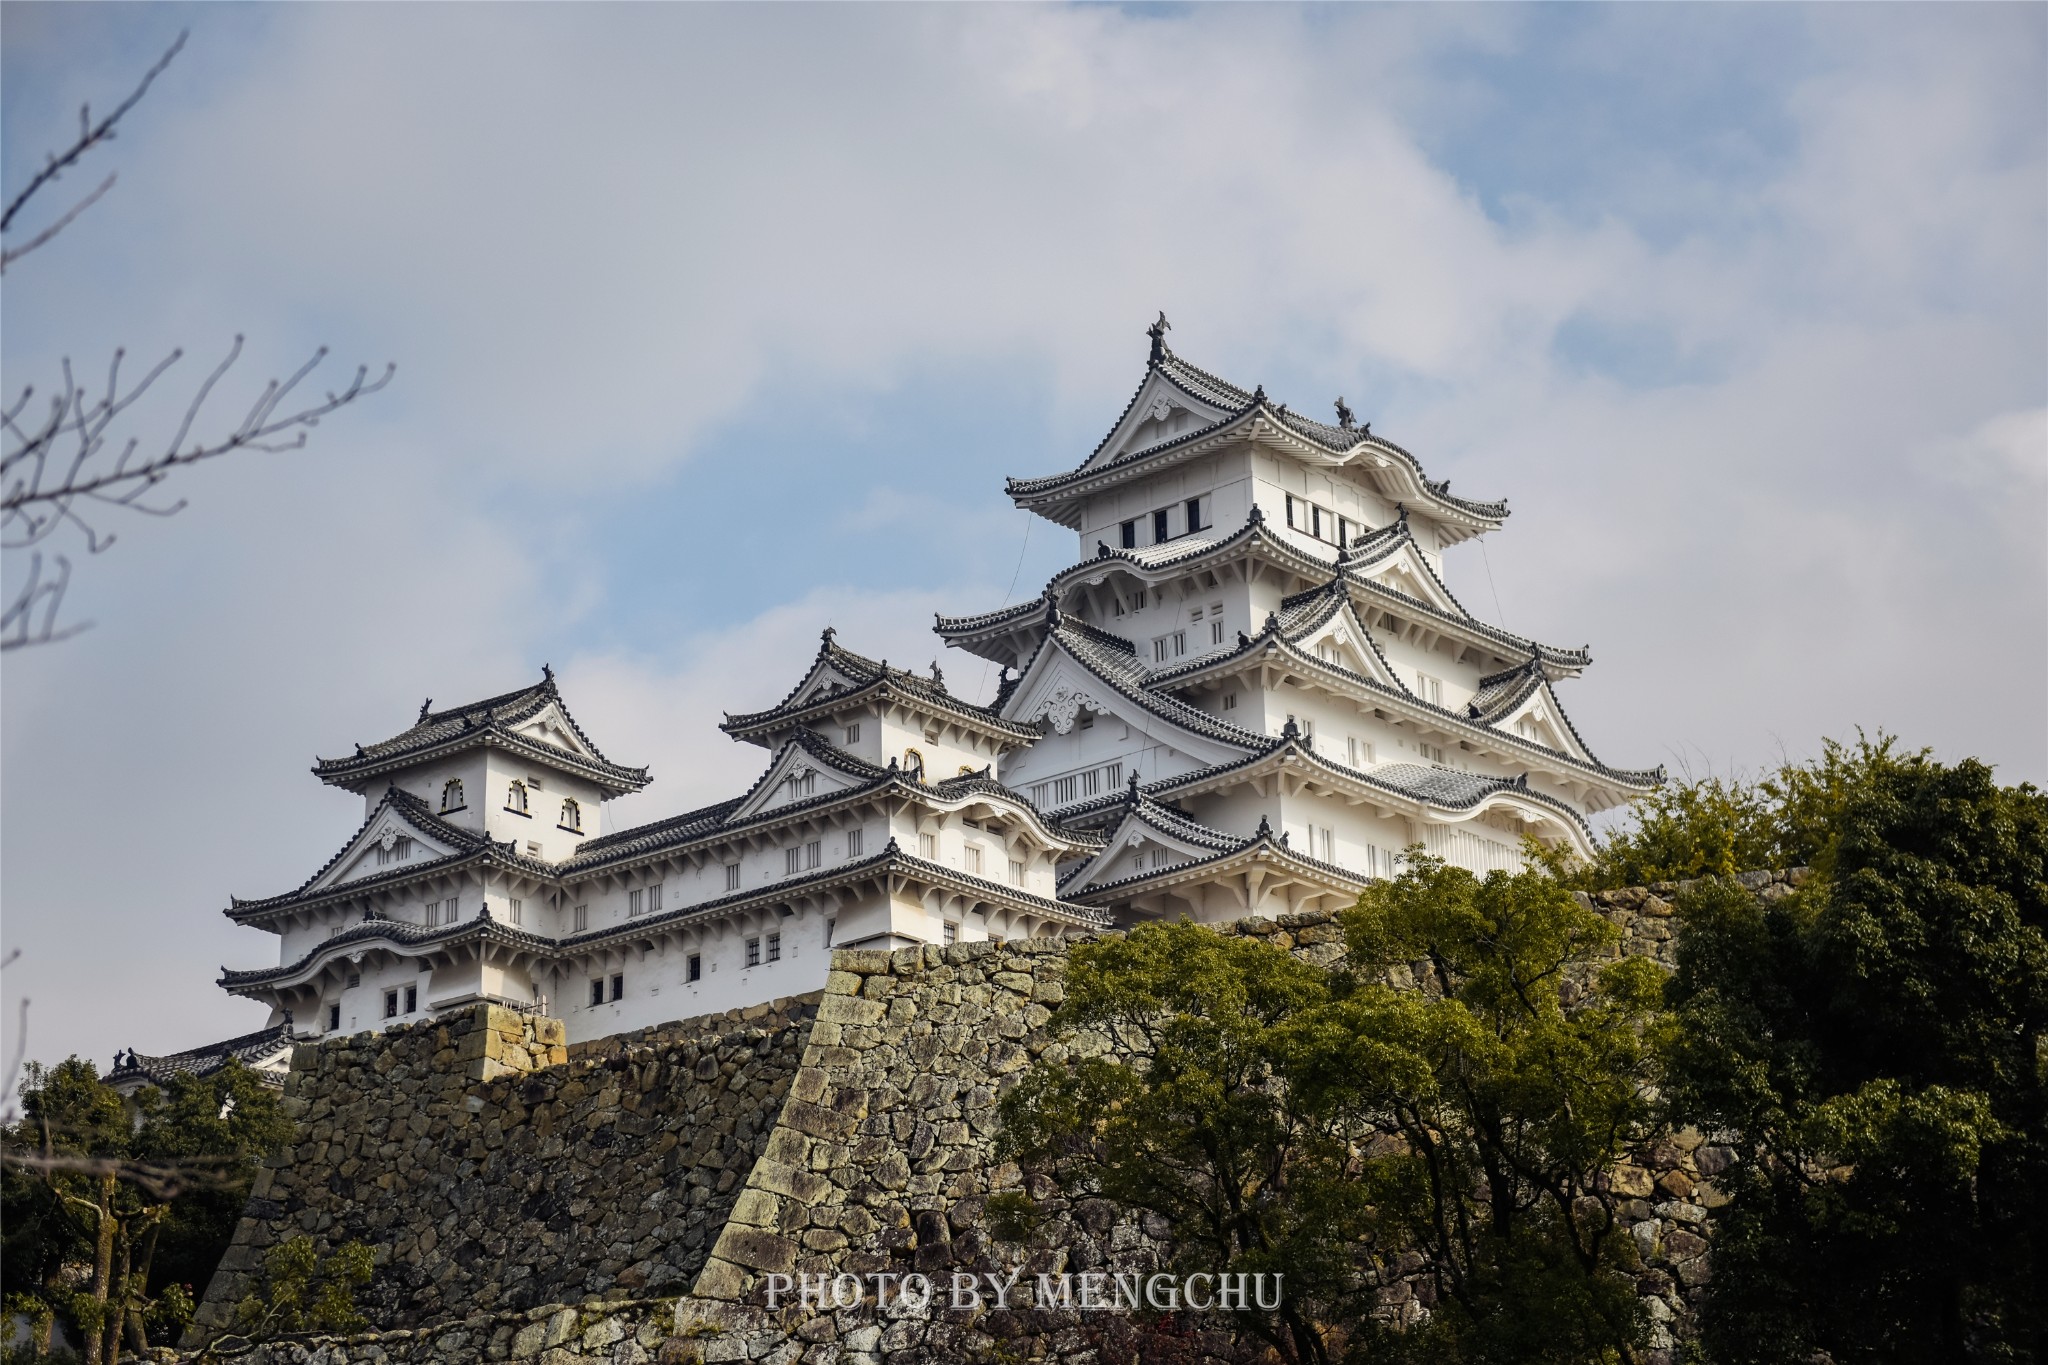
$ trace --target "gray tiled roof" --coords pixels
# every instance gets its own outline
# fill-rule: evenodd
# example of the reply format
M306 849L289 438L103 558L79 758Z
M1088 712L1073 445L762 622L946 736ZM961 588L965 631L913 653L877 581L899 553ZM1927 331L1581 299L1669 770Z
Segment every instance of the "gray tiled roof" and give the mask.
M1256 411L1294 435L1336 456L1348 455L1368 447L1404 462L1433 497L1474 517L1498 522L1509 515L1505 501L1482 501L1451 496L1448 481L1430 481L1415 456L1391 442L1362 430L1333 426L1303 417L1267 400L1262 388L1249 392L1188 364L1163 347L1159 358L1148 366L1148 376L1154 372L1212 406L1228 409L1227 417L1193 432L1101 463L1094 463L1108 443L1108 436L1077 469L1061 474L1007 481L1007 488L1012 497L1032 497L1081 483L1109 471L1132 466L1194 443ZM1119 429L1145 387L1142 381L1110 432Z
M273 1054L291 1043L291 1026L288 1022L204 1046L166 1055L144 1055L132 1049L117 1054L114 1065L104 1079L111 1084L137 1080L164 1087L181 1074L205 1078L233 1061L250 1063Z
M488 835L458 826L440 818L420 797L393 786L333 856L296 889L275 896L250 899L232 897L226 915L238 921L293 905L334 896L353 895L369 889L405 882L427 872L442 872L471 860L488 857L505 866L534 875L552 875L556 865L519 853L515 843L493 841ZM452 852L439 858L404 864L389 871L317 889L313 886L347 855L366 829L389 807L398 810L414 828L452 846Z
M994 711L953 695L945 687L942 673L928 678L868 658L836 644L834 630L826 628L812 666L783 699L770 708L750 713L729 713L720 728L731 735L754 731L786 719L803 715L819 706L837 705L875 689L887 688L989 727L1012 732L1020 738L1031 738L1031 732L1002 719ZM850 678L855 686L835 694L798 701L798 695L821 666L828 666Z
M623 767L606 759L583 731L563 703L551 669L545 669L541 683L461 706L432 711L426 703L414 725L387 740L357 747L355 755L337 759L317 759L313 771L325 781L342 782L388 769L397 761L487 739L588 775L621 793L646 786L647 769ZM514 729L552 704L558 707L565 722L589 751L588 757L514 733Z

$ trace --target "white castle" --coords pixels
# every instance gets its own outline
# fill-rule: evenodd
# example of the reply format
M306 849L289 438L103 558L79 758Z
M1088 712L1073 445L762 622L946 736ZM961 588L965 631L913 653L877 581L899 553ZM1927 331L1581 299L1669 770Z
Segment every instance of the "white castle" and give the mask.
M598 834L601 803L647 786L648 772L610 761L572 716L554 679L464 706L423 709L403 733L314 766L320 779L364 797L363 826L297 890L230 905L231 919L278 935L280 966L223 973L224 989L268 1004L272 1029L302 1037L403 1024L479 1000L556 1014L575 1041L820 989L833 950L1082 933L1164 917L1210 922L1346 905L1413 846L1477 872L1521 866L1523 836L1588 852L1586 816L1653 788L1662 771L1614 770L1593 757L1560 707L1554 685L1589 666L1589 651L1532 643L1472 617L1443 583L1442 552L1503 524L1506 505L1455 497L1407 452L1357 424L1339 399L1336 425L1313 421L1184 363L1168 349L1161 317L1138 390L1103 442L1072 472L1008 483L1013 502L1076 533L1079 559L1026 604L936 622L945 642L1002 666L1002 685L987 706L951 694L940 676L897 669L842 648L829 628L808 672L772 707L726 717L724 732L767 753L760 779L734 799L617 833Z

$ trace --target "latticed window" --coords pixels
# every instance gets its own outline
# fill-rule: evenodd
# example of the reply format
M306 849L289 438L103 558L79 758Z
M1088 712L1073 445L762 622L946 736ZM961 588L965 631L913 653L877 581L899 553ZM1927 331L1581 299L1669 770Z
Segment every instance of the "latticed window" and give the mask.
M522 781L514 780L509 784L506 802L506 809L516 813L529 814L528 792L526 784Z
M446 812L463 808L465 804L463 782L458 778L451 778L444 785L441 804L441 811Z
M560 827L573 832L581 832L581 815L580 804L573 799L565 799L562 805L559 822Z

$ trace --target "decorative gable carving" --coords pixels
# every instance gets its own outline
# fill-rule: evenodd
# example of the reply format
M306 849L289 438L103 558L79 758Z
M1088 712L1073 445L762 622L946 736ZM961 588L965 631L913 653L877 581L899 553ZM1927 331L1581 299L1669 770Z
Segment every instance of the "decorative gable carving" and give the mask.
M1139 394L1124 417L1089 462L1089 466L1105 464L1213 426L1231 414L1226 410L1189 394L1155 372L1149 375Z
M389 804L359 834L327 873L306 889L317 890L366 878L399 872L408 866L424 864L455 852L454 846L423 832Z

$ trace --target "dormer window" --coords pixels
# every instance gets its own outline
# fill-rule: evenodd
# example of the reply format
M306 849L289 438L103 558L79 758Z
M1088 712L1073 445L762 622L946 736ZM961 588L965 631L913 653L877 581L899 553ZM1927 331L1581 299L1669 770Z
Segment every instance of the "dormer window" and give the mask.
M922 781L924 774L924 759L921 751L914 747L906 749L904 759L904 768L907 776L914 781Z
M581 816L580 805L575 799L565 799L562 805L558 827L573 833L581 833Z
M465 809L464 789L462 780L458 778L451 778L444 785L440 810L444 813Z
M515 779L509 784L505 807L507 811L523 815L529 815L528 790L525 783Z

